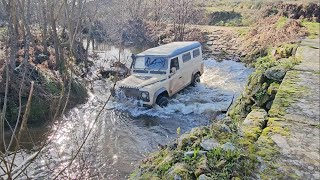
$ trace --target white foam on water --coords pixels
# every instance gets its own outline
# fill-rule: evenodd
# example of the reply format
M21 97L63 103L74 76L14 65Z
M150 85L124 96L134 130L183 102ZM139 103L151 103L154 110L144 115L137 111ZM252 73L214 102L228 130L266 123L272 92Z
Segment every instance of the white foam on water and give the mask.
M182 115L195 114L207 114L220 111L226 111L231 104L237 97L243 89L249 76L253 70L246 67L243 64L232 61L226 61L218 62L212 59L204 61L205 67L205 72L201 77L201 83L196 87L188 87L171 98L167 107L163 108L157 107L149 109L147 108L137 106L137 102L131 100L127 101L123 100L119 102L113 102L109 104L109 108L114 108L118 110L129 112L133 117L145 116L145 115L149 116L165 118L177 113Z

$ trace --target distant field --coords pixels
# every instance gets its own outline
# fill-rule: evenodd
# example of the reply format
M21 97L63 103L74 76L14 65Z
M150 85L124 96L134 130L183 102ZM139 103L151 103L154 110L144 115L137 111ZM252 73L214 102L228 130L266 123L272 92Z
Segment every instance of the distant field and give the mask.
M233 11L233 10L237 12L248 11L262 8L265 4L281 2L285 3L300 4L305 4L314 3L319 4L319 0L283 0L285 1L277 0L227 0L213 1L208 0L203 3L202 4L204 8L205 8L207 12L224 11Z
M259 17L258 13L263 11L264 7L271 4L280 2L288 4L301 4L305 5L311 3L319 4L319 0L285 0L283 1L277 0L222 0L210 1L208 0L201 3L200 5L205 11L209 15L210 13L210 25L227 26L249 26L252 22L256 21ZM232 14L239 14L236 16L232 16ZM228 18L225 17L230 17Z

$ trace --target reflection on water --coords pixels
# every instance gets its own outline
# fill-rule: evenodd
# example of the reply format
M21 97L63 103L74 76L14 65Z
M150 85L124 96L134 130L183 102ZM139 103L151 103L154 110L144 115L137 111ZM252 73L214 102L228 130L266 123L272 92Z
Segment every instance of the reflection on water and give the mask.
M219 111L225 111L230 104L233 98L241 92L248 77L252 70L247 68L242 64L230 61L217 62L213 60L205 60L205 73L201 78L202 84L197 87L189 87L173 97L166 108L158 108L149 109L136 106L129 101L117 102L113 100L107 104L106 110L104 110L98 119L97 123L93 124L100 110L103 106L109 95L109 89L112 82L108 80L95 80L93 83L93 90L90 94L88 102L73 109L64 116L62 124L57 123L52 132L47 138L52 140L49 146L31 166L27 172L29 177L40 179L47 177L52 177L65 167L81 145L90 127L94 128L83 149L72 165L58 178L84 179L88 178L115 179L125 179L129 174L147 154L157 149L159 144L164 144L173 140L176 136L176 130L179 126L182 132L188 131L197 126L206 125L210 124L210 118L213 113ZM94 60L93 72L101 66L108 66L107 60L118 56L119 52L117 48L108 46L104 46L97 51L99 58ZM122 63L130 64L131 51L126 49L120 53L123 58ZM26 157L30 152L22 150L21 154ZM37 136L42 136L45 132L38 132ZM94 72L90 78L95 79L96 74ZM19 155L20 160L22 161L23 157Z

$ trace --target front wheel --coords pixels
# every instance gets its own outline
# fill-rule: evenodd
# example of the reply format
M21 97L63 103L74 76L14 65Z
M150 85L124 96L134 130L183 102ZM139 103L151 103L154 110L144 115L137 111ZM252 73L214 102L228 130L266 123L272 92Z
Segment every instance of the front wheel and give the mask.
M162 108L167 106L169 101L168 97L164 96L161 96L157 98L156 103L158 105Z
M195 87L200 83L200 74L198 73L194 75L191 83L192 86Z

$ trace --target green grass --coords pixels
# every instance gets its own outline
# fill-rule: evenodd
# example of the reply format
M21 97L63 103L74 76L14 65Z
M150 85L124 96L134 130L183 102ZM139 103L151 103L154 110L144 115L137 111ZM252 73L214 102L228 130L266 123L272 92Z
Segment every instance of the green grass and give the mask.
M308 36L310 39L314 39L318 37L319 37L320 31L319 33L320 29L320 23L314 22L302 21L301 25L302 24L305 28L306 27L308 32Z
M244 37L248 34L250 29L246 27L242 28L237 29L237 34L238 32L239 36Z
M286 24L288 20L288 18L281 16L278 20L276 24L276 28L278 29L282 29Z

